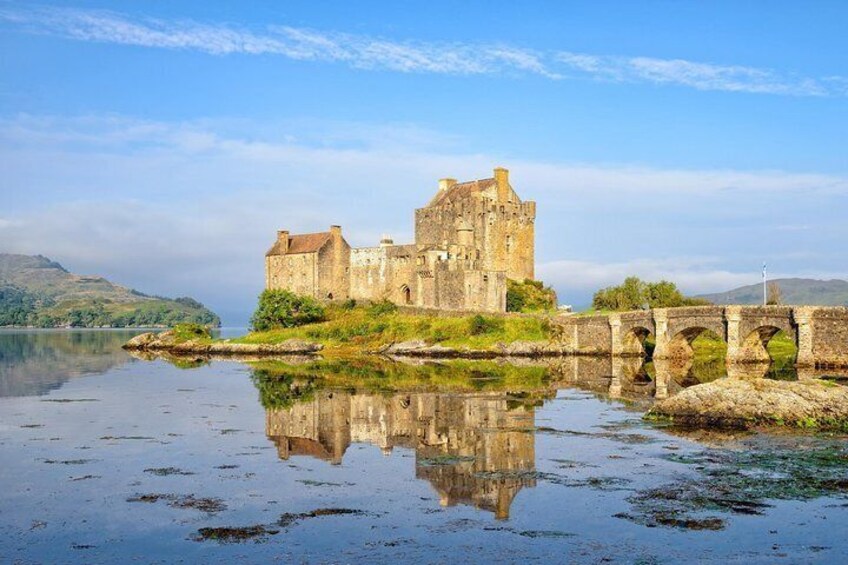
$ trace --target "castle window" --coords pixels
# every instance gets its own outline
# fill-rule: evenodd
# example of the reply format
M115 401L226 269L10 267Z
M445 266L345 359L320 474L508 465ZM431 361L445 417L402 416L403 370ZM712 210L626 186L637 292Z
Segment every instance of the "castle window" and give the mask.
M488 279L488 275L484 275L483 277L483 281L484 283L488 283L489 277Z
M507 234L506 239L506 250L508 254L511 250L512 244L512 236Z

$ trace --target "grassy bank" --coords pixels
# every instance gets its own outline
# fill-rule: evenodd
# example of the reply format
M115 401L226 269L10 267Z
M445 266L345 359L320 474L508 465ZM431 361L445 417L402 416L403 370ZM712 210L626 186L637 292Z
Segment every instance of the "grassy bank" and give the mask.
M545 318L477 315L437 316L404 313L395 309L376 306L345 308L339 305L329 305L326 310L326 321L290 328L284 328L252 333L230 341L237 343L274 344L295 338L320 342L325 346L324 354L356 353L366 350L373 350L389 344L412 340L423 340L428 343L457 348L486 349L501 343L508 343L516 341L546 341L551 337L550 324Z

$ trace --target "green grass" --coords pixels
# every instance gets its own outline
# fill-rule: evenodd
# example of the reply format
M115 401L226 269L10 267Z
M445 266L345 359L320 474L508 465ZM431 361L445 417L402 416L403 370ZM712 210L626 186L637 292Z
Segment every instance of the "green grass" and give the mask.
M333 305L327 308L325 321L292 328L284 328L261 332L254 332L231 341L238 343L255 343L272 344L295 338L319 342L325 346L325 353L340 352L358 352L376 349L387 344L419 339L431 344L440 344L447 347L481 349L493 347L499 342L508 343L516 341L547 341L551 336L549 322L545 318L488 316L483 315L431 316L361 307L347 309Z

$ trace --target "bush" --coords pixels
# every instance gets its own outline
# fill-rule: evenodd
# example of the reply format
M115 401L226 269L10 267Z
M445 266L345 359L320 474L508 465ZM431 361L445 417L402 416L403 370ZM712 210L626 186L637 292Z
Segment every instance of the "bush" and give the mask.
M372 317L376 317L388 314L396 313L398 307L393 303L385 299L371 305L368 309L368 315Z
M264 290L260 296L257 308L251 319L251 327L257 331L265 331L278 328L299 326L324 320L325 314L324 309L314 298L296 295L286 290Z
M350 311L356 308L357 304L357 302L355 299L349 298L342 303L341 307L343 310Z
M486 334L500 330L503 328L503 320L495 318L488 318L478 314L469 319L469 333L476 336Z
M196 339L211 339L212 337L210 330L205 326L193 323L178 323L172 329L174 336L180 341L186 341Z
M552 310L556 308L557 302L557 297L555 291L551 288L546 286L540 281L526 279L522 282L511 280L507 280L507 293L506 308L508 312L535 312Z

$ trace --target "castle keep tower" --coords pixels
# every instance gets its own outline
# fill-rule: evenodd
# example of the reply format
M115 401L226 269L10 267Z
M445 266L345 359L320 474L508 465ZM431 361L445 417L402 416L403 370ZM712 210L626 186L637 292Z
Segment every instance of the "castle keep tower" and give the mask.
M442 246L464 254L473 253L470 259L477 259L480 269L506 272L507 278L515 280L534 279L534 227L536 211L535 201L522 202L509 183L509 171L503 168L495 168L493 178L458 183L455 179L440 179L438 192L426 207L415 210L415 238L417 244Z
M401 305L451 310L506 311L506 279L534 279L534 244L535 202L521 200L509 183L509 172L497 167L492 178L461 182L449 178L440 180L438 191L428 205L415 211L415 243L396 245L390 237L384 235L378 247L352 249L341 235L341 228L333 226L329 232L291 236L288 231L279 231L277 240L266 255L266 288L288 290L320 299L335 300L350 298L375 301L387 299Z

